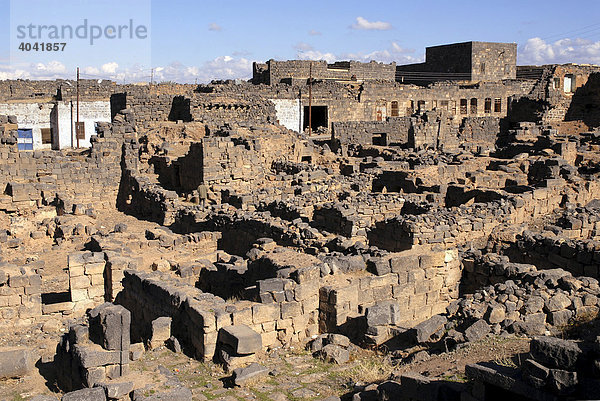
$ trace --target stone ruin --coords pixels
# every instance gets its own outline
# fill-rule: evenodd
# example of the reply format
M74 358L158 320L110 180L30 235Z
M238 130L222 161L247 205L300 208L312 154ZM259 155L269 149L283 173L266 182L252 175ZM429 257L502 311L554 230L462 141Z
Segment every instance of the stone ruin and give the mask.
M305 62L272 62L256 65L253 83L216 82L209 85L155 85L134 87L83 82L84 100L102 99L111 105L111 122L97 121L89 148L23 151L18 149L19 116L1 116L0 162L4 192L0 197L0 329L5 333L36 330L58 344L54 354L32 345L0 349L0 378L26 377L48 363L64 400L191 399L197 395L165 368L151 372L157 383L146 382L134 363L167 347L191 360L220 365L233 384L242 387L273 372L266 358L277 350L304 349L323 360L345 366L361 352L383 353L397 369L472 346L486 348L485 339L530 338L529 354L515 355L519 362L502 365L485 360L466 365L464 383L407 371L346 390L343 399L461 400L594 398L600 382L598 332L600 256L600 138L596 87L599 68L577 65L509 68L507 76L466 76L457 81L409 83L414 66L318 64L313 91L316 118L326 112L316 133L303 130L306 91ZM73 96L62 82L2 82L11 87L6 102L31 100L32 92L55 96L58 84L63 102ZM207 206L199 205L197 187L203 181L208 187ZM575 87L562 87L565 75L577 77ZM469 51L479 57L481 42L474 42ZM435 72L435 61L427 62L428 71Z

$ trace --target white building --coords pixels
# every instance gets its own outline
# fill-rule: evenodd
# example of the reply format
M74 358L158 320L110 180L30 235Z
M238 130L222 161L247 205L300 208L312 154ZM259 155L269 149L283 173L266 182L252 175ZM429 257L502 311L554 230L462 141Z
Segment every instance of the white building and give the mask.
M31 130L32 135L33 149L59 149L91 146L90 139L95 133L95 122L111 122L111 114L110 101L79 101L79 120L84 132L79 139L79 145L77 142L75 125L77 120L77 101L26 102L0 103L0 115L12 115L16 116L19 130ZM20 141L32 141L24 138Z

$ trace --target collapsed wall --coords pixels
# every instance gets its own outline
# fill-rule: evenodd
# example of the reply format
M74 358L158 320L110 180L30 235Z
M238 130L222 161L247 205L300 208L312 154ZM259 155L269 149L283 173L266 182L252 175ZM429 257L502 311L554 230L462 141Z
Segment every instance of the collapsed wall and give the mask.
M0 164L0 185L4 193L0 196L0 204L3 210L8 212L33 209L45 205L60 203L66 212L71 212L74 204L81 204L100 209L114 207L121 178L121 154L124 134L131 131L113 129L107 124L98 124L97 135L92 138L92 147L86 151L59 151L43 150L31 152L19 152L16 141L3 141L0 145L0 157L4 162ZM6 136L11 135L5 131Z

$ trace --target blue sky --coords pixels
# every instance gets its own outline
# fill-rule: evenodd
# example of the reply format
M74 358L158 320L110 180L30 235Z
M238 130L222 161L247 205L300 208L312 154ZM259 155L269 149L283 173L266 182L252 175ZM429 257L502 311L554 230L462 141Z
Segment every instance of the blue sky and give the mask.
M571 62L600 64L600 0L581 0L577 2L577 13L565 9L565 2L556 0L487 2L470 0L414 2L380 0L377 4L351 0L346 1L306 0L302 2L259 1L118 0L11 0L0 1L0 78L73 78L76 66L80 66L84 78L108 78L123 82L149 81L152 67L157 80L173 80L183 82L204 82L217 78L247 78L251 73L251 62L271 59L375 60L402 64L422 61L426 46L470 40L516 42L519 46L519 64L534 64ZM84 18L101 27L125 23L131 19L150 28L146 40L112 40L100 39L92 47L84 40L68 41L66 52L21 52L16 47L23 41L16 38L16 25L27 21L39 25L81 24Z

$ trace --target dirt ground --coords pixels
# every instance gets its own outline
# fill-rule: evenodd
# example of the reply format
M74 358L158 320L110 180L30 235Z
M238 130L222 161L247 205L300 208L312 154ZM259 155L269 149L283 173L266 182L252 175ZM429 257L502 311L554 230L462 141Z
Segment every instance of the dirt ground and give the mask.
M529 351L528 339L495 337L482 340L455 351L432 356L423 361L394 367L386 355L356 347L352 349L350 362L343 365L332 364L313 357L304 349L275 350L261 356L258 362L271 370L269 375L240 387L233 387L228 379L230 375L219 366L211 362L201 362L163 347L146 352L141 359L131 363L131 371L141 380L137 387L143 388L147 383L150 393L169 389L160 383L164 375L159 373L159 369L172 373L181 383L192 391L194 400L250 400L273 401L319 400L331 395L343 396L351 393L355 388L399 376L410 371L441 380L465 382L464 368L467 364L490 361L507 366L517 366L524 358L520 355ZM38 372L20 379L0 381L0 400L23 400L37 394L55 395L60 400L60 394L53 392L51 364L41 364L45 378Z

